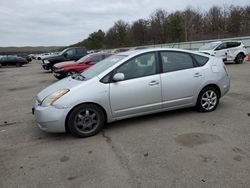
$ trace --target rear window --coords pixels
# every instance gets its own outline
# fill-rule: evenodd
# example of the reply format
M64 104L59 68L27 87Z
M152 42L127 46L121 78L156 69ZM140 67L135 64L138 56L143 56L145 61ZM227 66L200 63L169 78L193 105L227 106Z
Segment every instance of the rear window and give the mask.
M195 59L199 66L203 66L208 62L209 58L207 57L206 57L199 55L193 54L194 59Z

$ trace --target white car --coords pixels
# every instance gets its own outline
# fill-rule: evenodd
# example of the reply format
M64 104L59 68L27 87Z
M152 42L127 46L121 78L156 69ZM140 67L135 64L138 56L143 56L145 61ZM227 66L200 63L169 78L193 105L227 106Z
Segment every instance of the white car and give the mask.
M83 137L87 137L97 134L102 128L105 123L132 117L181 108L196 106L199 111L204 112L210 112L216 109L220 99L223 96L229 91L230 85L230 80L225 65L221 59L206 55L185 50L162 48L135 50L116 54L107 58L92 66L82 73L73 75L53 84L39 93L36 98L36 102L33 111L38 126L43 130L49 132L64 132L67 130L76 136Z
M203 53L217 57L222 57L224 61L233 61L238 64L240 64L244 62L244 59L247 55L246 48L244 45L241 41L226 41L222 42L220 41L216 41L218 42L213 42L206 44L199 49L199 52Z

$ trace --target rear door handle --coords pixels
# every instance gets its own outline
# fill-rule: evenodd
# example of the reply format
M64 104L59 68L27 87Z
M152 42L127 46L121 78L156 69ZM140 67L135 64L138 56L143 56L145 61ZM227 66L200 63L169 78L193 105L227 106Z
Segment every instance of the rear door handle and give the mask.
M201 74L197 72L197 73L194 74L194 77L201 77L203 75Z
M159 85L159 82L154 80L155 81L151 81L149 84L150 86Z

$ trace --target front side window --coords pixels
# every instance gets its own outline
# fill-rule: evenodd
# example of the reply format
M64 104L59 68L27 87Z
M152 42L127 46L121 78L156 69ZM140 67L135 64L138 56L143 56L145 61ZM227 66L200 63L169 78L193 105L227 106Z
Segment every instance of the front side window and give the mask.
M145 53L147 54L140 55L129 60L116 69L116 72L119 73L123 73L125 77L125 80L131 79L148 76L153 75L157 73L156 68L156 62L155 53Z
M225 43L223 43L219 45L215 50L222 50L227 48L227 44Z
M73 56L74 54L74 49L71 49L66 52L68 56Z
M180 52L160 52L161 57L162 61L162 68L164 73L167 72L177 71L180 70L192 68L194 67L192 58L191 57L189 54Z

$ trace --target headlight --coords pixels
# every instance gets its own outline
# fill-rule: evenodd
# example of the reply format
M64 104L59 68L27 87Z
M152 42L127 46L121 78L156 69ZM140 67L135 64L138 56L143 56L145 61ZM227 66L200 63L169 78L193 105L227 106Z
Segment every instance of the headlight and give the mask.
M64 95L70 91L69 89L63 89L59 90L48 96L44 98L44 99L41 104L41 106L46 107L52 105L53 105L54 102Z
M49 64L50 62L51 61L45 60L44 59L44 64Z

